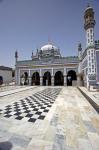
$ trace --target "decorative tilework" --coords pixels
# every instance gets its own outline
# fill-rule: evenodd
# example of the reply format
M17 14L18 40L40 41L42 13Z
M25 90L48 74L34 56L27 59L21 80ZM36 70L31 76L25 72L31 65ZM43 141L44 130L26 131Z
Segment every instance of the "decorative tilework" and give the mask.
M13 117L18 120L22 120L24 118L28 118L27 121L30 122L36 122L37 119L44 120L44 119L46 116L46 115L52 106L52 105L55 101L55 100L59 93L61 89L62 88L48 88L44 90L43 90L32 95L13 103L13 104L5 106L5 108L4 109L0 109L0 113L3 114L4 117L9 118Z

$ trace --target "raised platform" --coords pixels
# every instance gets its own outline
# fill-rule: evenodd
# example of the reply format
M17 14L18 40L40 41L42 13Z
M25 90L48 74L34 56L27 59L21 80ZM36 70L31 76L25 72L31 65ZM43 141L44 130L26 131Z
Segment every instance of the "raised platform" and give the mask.
M84 87L78 87L78 88L80 91L86 98L95 109L99 114L99 92L95 91L91 92L93 91L88 91L88 89Z

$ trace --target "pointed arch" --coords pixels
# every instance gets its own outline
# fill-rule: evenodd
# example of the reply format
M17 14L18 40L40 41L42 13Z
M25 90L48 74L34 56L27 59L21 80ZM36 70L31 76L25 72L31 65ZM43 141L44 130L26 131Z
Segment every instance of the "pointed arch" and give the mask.
M77 80L77 76L75 71L74 70L70 70L69 72L68 70L67 77L67 86L72 86L72 81Z
M24 72L24 81L25 79L24 85L28 85L28 73L26 72Z
M48 71L44 73L43 80L43 85L51 85L51 76L50 71L49 73Z
M3 83L3 76L0 76L0 85L4 84Z
M29 83L28 74L29 73L25 72L21 75L20 80L20 84L23 85L28 85Z
M62 72L61 71L57 71L55 74L54 79L54 85L60 85L60 86L64 85L64 77Z
M38 72L34 72L32 76L31 85L40 85L40 77Z

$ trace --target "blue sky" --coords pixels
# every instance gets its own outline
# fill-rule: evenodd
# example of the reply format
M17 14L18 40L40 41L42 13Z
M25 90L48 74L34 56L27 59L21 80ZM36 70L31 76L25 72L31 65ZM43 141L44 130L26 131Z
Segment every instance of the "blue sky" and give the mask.
M85 32L83 26L84 21L83 19L84 11L87 5L87 3L90 3L92 7L93 6L95 13L96 24L95 29L95 39L99 39L99 0L0 0L0 65L11 66L9 67L14 67L15 60L14 59L14 53L17 48L19 55L19 60L27 59L31 59L31 55L32 51L36 52L36 49L42 46L47 43L49 38L57 47L59 47L63 56L77 55L77 45L79 41L81 41L84 49L86 44L85 37Z

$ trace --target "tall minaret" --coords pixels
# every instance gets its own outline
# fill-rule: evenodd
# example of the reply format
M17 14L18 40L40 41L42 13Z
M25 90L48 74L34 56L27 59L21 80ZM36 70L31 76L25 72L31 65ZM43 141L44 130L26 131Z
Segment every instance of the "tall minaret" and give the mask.
M82 46L80 42L78 45L78 56L80 62L82 58Z
M86 47L90 46L94 44L94 27L96 22L95 21L94 16L94 12L92 7L90 7L89 3L85 11L84 15L84 19L85 23L84 24L84 28L86 32Z
M16 49L15 54L15 84L17 84L17 85L21 83L18 83L18 74L17 65L18 57L18 53Z
M81 70L82 66L82 46L80 42L78 45L78 56L79 62L78 69L78 73L81 73L82 69Z
M87 65L86 72L87 86L89 89L90 85L95 85L96 79L96 56L95 49L94 34L94 27L96 23L94 17L94 13L93 8L88 5L85 11L84 15L85 25L84 23L84 28L86 32L86 46L87 58L86 56L87 60Z
M19 52L15 51L15 62L19 61L18 60L18 53Z

